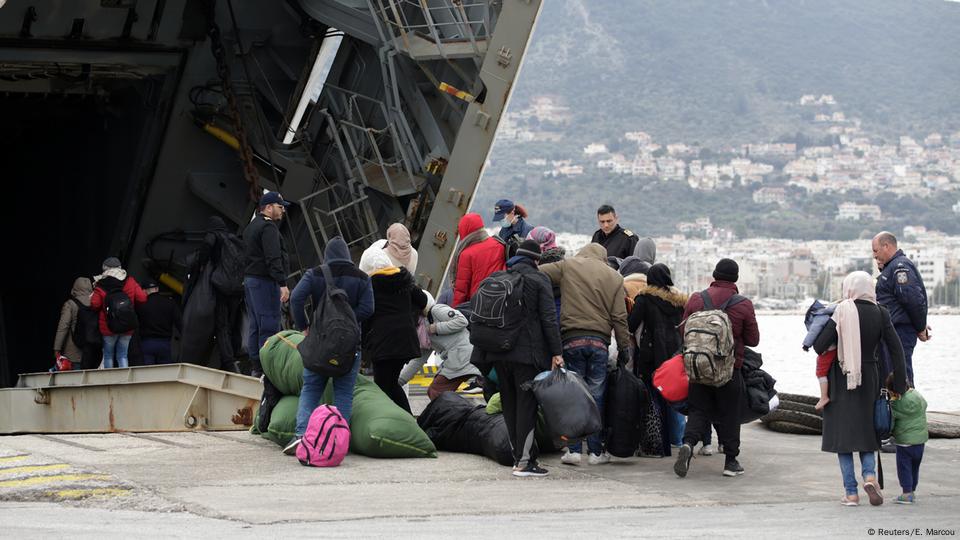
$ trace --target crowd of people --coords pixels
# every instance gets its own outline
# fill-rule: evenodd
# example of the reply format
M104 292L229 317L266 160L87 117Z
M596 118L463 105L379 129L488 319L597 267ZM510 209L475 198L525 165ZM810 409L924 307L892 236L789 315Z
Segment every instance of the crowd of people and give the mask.
M170 336L199 321L209 320L205 343L217 343L224 369L238 369L239 314L245 305L248 322L244 341L254 377L264 375L258 356L260 345L281 329L281 306L288 301L295 328L308 333L328 289L343 291L362 334L350 369L335 376L304 369L295 437L283 452L293 455L329 380L333 381L334 405L350 420L354 384L362 364L370 366L375 383L402 409L412 410L403 387L431 354L438 354L442 366L428 390L429 399L471 384L489 398L499 391L514 454L514 476L545 476L534 435L538 404L527 383L543 371L564 368L580 376L599 409L603 409L608 371L624 365L642 381L651 397L648 429L638 455L658 458L677 454L673 469L679 477L687 476L694 454L711 455L714 429L724 461L723 476L742 476L739 411L745 384L740 372L747 347L758 346L761 334L752 302L738 292L739 265L726 257L716 263L712 283L703 291L678 291L668 266L656 261L656 244L620 226L615 208L605 204L597 210L598 227L590 243L569 257L549 228L531 226L527 210L507 198L497 201L492 218L500 230L491 237L478 213L462 216L447 281L436 299L416 284L417 254L405 225L395 224L354 263L346 242L336 237L326 245L324 266L306 270L292 292L286 287L290 264L278 225L288 204L276 191L262 197L257 215L237 239L213 218L192 268L183 306L160 294L156 282L137 283L112 256L104 261L102 275L77 279L64 306L54 345L55 356L79 361L84 369L126 367L131 337L137 332L146 364L171 362ZM917 342L931 339L926 320L926 293L916 267L898 248L895 236L884 231L874 238L872 249L881 275L876 280L865 272L852 272L843 282L842 298L807 318L821 317L803 345L816 349L822 394L817 407L823 411L823 451L837 453L844 487L843 505L859 504L852 454L860 453L863 487L873 505L882 502L873 457L885 442L895 450L903 493L896 502L913 503L926 434L923 399L913 386L912 353ZM683 412L660 396L652 382L656 369L684 350L685 327L693 314L719 311L727 321L732 342L731 372L717 382L692 378ZM602 430L565 447L560 463L571 466L608 464ZM470 331L480 309L489 312L487 287L504 289L505 324L480 341ZM878 441L874 427L874 406L884 387L897 420L891 441ZM241 250L243 263L230 262Z

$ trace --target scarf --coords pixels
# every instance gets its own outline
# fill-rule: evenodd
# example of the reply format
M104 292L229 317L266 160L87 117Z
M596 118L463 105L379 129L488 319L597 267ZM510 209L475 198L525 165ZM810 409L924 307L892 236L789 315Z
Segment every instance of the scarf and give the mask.
M847 390L853 390L860 386L862 381L861 365L862 359L859 316L855 300L865 300L875 304L876 300L874 280L866 272L858 271L850 274L845 278L842 285L843 299L837 306L832 318L836 325L838 337L838 360L842 371L847 379Z
M125 280L127 276L127 272L121 268L108 268L100 275L94 276L94 281L97 282L106 277L113 277L120 281Z
M386 235L387 241L385 249L395 266L401 266L407 268L411 274L415 274L418 258L417 251L412 247L411 240L411 236L408 229L402 223L395 223L387 229Z
M468 234L461 240L454 253L450 268L450 283L455 283L457 270L460 256L464 250L473 245L481 242L490 237L484 228L480 228Z
M527 238L536 241L539 245L541 249L541 252L558 247L556 243L556 237L554 231L545 227L539 226L534 228L533 228L527 236Z

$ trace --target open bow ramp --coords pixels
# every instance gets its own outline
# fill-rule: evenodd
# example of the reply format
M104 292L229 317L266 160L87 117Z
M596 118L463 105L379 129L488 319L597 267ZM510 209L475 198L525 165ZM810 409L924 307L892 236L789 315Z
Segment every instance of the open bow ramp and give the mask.
M262 392L262 385L259 379L188 364L165 365L96 370L21 374L16 388L0 389L0 434L37 433L151 432L208 430L213 431L245 430L251 426Z

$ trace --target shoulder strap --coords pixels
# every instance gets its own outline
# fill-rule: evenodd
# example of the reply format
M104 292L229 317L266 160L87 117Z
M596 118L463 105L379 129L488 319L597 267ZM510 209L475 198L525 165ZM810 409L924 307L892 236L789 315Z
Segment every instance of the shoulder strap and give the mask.
M72 301L76 304L78 308L81 308L86 307L75 297L71 296L70 299Z
M714 309L713 303L711 298L706 290L699 292L703 303L703 310L710 310Z
M320 267L323 274L325 282L325 293L328 298L332 295L332 290L335 286L332 274L328 265L323 263Z
M734 294L726 301L721 305L719 309L725 311L729 308L735 305L747 300L746 297L742 296L738 294Z

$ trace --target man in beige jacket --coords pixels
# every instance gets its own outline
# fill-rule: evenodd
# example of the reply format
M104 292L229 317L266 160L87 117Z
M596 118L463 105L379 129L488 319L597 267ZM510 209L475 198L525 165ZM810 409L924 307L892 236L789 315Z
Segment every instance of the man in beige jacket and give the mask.
M553 284L560 286L561 296L560 324L565 365L583 378L598 406L602 411L608 361L608 349L611 333L615 334L621 361L629 358L630 346L623 278L606 264L606 249L599 244L591 243L580 250L573 258L541 266L540 270L550 278ZM599 432L587 438L590 465L608 463L611 457L603 449ZM564 464L580 465L582 448L580 442L570 446L561 460Z

